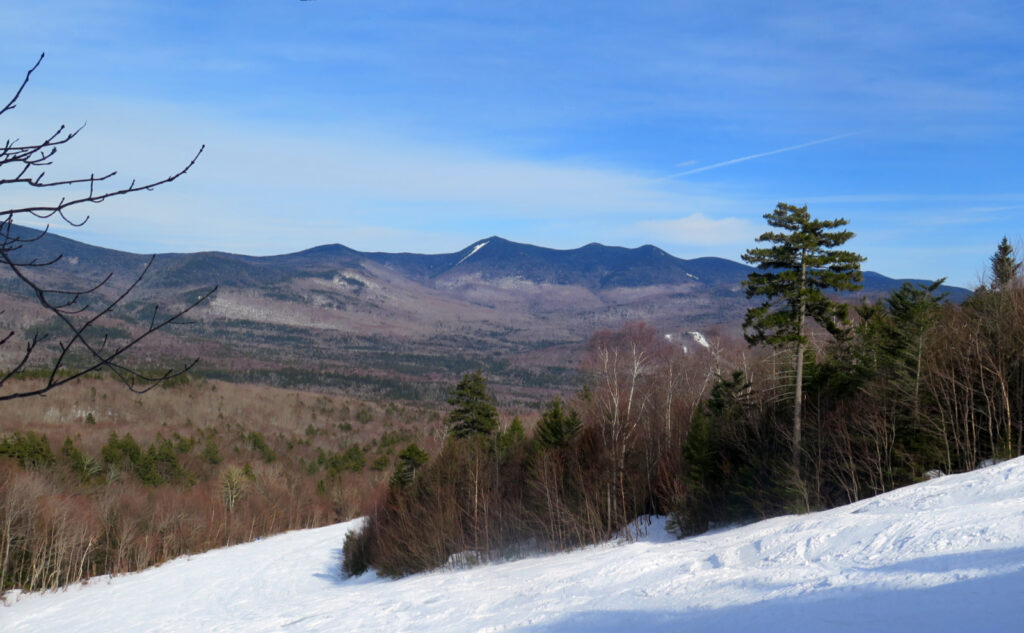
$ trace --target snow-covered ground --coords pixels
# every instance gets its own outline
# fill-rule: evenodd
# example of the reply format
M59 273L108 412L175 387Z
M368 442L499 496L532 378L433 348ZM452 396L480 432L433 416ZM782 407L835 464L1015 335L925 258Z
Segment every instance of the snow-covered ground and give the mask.
M781 518L676 542L655 524L646 539L459 571L439 571L392 581L371 576L343 580L338 573L341 542L353 523L291 533L170 562L142 573L100 580L55 593L23 596L11 606L0 608L0 632L114 633L118 631L247 632L294 631L518 631L543 632L680 631L929 631L1024 631L1024 460L1018 459L968 474L946 477L827 512Z

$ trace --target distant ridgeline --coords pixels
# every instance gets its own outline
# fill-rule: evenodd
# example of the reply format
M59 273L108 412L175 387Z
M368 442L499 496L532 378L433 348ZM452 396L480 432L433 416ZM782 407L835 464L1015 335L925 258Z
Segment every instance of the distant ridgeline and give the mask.
M737 333L747 303L741 285L752 267L712 256L684 261L650 245L637 248L610 247L594 243L572 250L556 250L489 237L450 254L363 253L335 243L285 255L257 257L216 252L158 255L143 283L113 318L113 328L144 322L154 301L166 309L194 298L214 284L220 288L212 300L190 315L192 326L176 328L154 353L178 356L181 349L195 349L203 359L197 371L212 377L298 387L332 388L397 398L438 400L451 377L472 369L483 369L502 397L517 401L570 388L576 382L575 363L587 339L597 330L618 328L628 321L644 321L665 333L709 330ZM61 256L57 264L38 271L64 282L72 278L94 283L114 272L109 292L119 291L145 264L149 257L92 246L50 233L25 247L25 254L46 261ZM858 297L879 298L904 282L868 272ZM18 295L18 284L0 270L0 293ZM964 289L942 287L953 302L970 295ZM27 302L9 301L9 313L29 308ZM21 226L14 230L28 237L39 232Z

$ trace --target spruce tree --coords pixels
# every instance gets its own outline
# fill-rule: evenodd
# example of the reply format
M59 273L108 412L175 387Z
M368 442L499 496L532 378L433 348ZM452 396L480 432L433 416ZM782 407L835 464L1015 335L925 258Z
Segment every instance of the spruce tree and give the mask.
M1000 290L1005 288L1016 279L1021 269L1022 263L1016 259L1013 247L1004 236L995 253L990 257L991 271L991 284L992 290Z
M910 467L919 473L943 465L943 444L930 428L932 424L924 413L924 403L927 390L925 384L925 357L928 333L940 317L941 305L948 293L937 293L945 279L940 279L928 285L905 282L884 301L889 315L887 338L883 351L888 369L886 382L891 394L892 410L897 419L896 435L893 439L899 453L907 456L911 459Z
M391 479L391 485L402 488L406 487L414 481L417 471L429 461L429 455L415 443L411 443L400 452L397 457L395 469Z
M521 445L526 439L525 427L517 414L513 419L507 428L497 434L495 441L495 445L499 459L504 459L515 447Z
M741 256L743 260L757 267L744 284L748 298L764 297L762 304L748 309L744 323L745 338L751 345L760 344L793 349L795 365L795 391L793 400L792 465L798 478L800 471L802 397L804 357L808 348L807 319L811 319L835 336L843 332L848 318L848 306L830 300L825 291L850 291L859 289L862 278L860 265L864 258L856 253L836 249L855 235L851 231L838 230L847 224L846 219L818 220L811 217L806 206L800 207L779 203L775 209L764 216L770 226L781 230L765 232L756 241L770 244L765 247L750 249Z
M577 434L582 427L582 423L576 411L571 408L567 409L559 397L549 403L542 414L534 432L534 436L539 444L545 447L558 447L567 445L572 438Z
M479 434L488 436L494 433L498 427L497 411L493 399L487 392L487 380L479 370L465 375L450 393L447 402L453 407L446 420L451 435L455 438L463 438Z

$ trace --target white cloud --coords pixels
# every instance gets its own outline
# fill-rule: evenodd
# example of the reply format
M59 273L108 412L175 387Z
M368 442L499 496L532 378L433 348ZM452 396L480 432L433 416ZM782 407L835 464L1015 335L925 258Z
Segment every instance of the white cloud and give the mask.
M673 219L643 221L636 224L634 228L639 233L649 234L654 241L693 246L719 246L743 244L751 244L761 229L746 219L733 217L711 218L699 212L684 217Z
M180 167L202 142L207 148L191 173L166 187L80 210L93 216L78 238L90 234L108 247L147 251L214 249L257 254L273 254L337 241L364 250L455 250L484 235L522 233L523 222L561 220L571 225L561 241L587 242L643 218L671 217L684 209L700 208L717 212L739 207L734 196L720 194L713 185L664 181L641 172L575 162L523 158L477 148L425 142L379 131L266 127L257 122L227 122L215 113L184 109L153 102L121 100L113 102L93 98L69 107L74 118L90 120L82 135L62 150L50 172L55 177L118 169L117 184L124 185L131 179L158 179ZM68 100L39 92L44 107L20 110L16 126L37 136L63 117L57 105ZM38 200L39 192L23 191L17 195Z

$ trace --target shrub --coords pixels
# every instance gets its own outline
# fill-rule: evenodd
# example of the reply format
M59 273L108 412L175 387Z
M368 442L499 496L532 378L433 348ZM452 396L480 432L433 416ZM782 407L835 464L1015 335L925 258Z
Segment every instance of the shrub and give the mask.
M342 573L348 577L361 575L369 570L371 535L367 525L362 528L349 531L346 535L343 546Z

